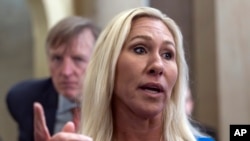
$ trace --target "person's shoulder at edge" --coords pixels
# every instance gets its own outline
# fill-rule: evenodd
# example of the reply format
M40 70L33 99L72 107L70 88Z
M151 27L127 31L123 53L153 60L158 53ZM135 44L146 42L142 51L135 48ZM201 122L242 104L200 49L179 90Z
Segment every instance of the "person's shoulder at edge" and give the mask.
M47 85L52 82L51 78L46 78L42 79L31 79L22 81L17 83L11 87L8 93L11 94L22 93L22 98L24 95L28 95L31 93L29 93L30 91L43 89Z
M32 79L21 81L12 86L8 92L6 96L6 105L11 115L15 120L20 120L18 119L22 118L23 114L24 113L28 111L32 110L32 105L37 96L40 95L41 92L44 87L50 83L52 83L50 78L45 78L47 79L43 79L35 80L37 79Z
M17 107L28 104L30 100L31 103L41 92L42 92L45 87L49 87L47 85L53 84L51 78L47 78L45 79L31 79L22 81L18 83L11 87L6 96L6 99L7 105L10 111L14 110L13 108Z
M216 141L212 138L207 136L204 136L200 137L196 137L197 141Z

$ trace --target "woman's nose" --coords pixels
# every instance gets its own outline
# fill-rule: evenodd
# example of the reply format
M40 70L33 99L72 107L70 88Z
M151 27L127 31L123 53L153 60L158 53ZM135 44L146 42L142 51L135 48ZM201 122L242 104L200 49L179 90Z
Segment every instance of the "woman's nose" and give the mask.
M152 57L151 61L149 62L151 62L148 73L151 75L162 75L163 73L164 68L163 65L163 61L161 57L159 56L161 55L157 55L153 57Z

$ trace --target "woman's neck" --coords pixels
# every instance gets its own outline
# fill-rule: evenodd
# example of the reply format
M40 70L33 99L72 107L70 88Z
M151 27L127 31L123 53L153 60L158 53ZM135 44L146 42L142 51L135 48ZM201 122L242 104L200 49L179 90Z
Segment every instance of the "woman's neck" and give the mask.
M117 131L119 132L115 132L115 134L113 138L114 138L113 141L162 141L162 136L161 131L154 133L141 133L135 132L137 133L127 132L121 132Z
M114 125L114 133L113 137L114 137L113 141L160 141L162 137L163 129L163 124L162 115L160 112L159 114L149 118L141 117L140 116L128 111L119 109L120 110L117 110L113 111Z

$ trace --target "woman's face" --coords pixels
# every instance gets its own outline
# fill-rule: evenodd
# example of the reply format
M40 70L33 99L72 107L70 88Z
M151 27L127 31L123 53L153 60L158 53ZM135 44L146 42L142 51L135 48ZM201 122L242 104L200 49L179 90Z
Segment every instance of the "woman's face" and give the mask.
M145 117L151 117L161 113L171 95L172 91L177 79L178 74L178 70L176 62L176 52L175 43L172 35L170 31L163 22L157 19L152 18L148 17L142 17L133 21L131 30L122 50L117 62L114 95L113 99L114 107L118 108L124 111L131 112L139 116Z

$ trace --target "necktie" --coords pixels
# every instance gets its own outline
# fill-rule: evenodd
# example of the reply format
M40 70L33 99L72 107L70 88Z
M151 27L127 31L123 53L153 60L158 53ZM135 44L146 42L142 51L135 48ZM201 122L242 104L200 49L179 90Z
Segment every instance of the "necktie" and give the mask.
M76 129L77 131L79 126L80 120L80 108L79 107L75 107L71 109L73 110L72 111L73 119L72 119L74 124L75 124Z

